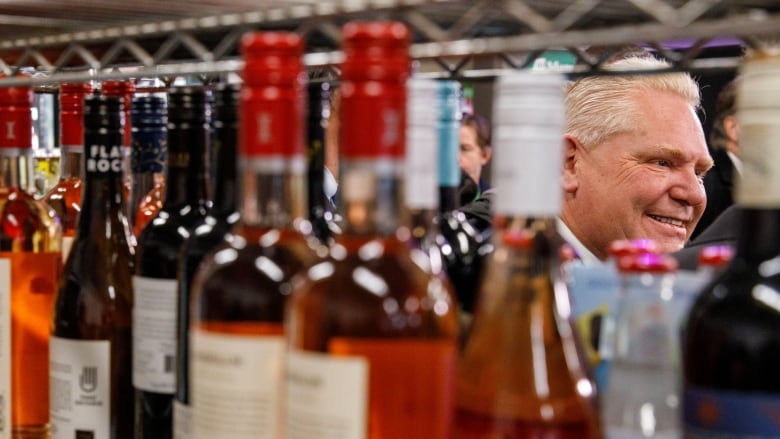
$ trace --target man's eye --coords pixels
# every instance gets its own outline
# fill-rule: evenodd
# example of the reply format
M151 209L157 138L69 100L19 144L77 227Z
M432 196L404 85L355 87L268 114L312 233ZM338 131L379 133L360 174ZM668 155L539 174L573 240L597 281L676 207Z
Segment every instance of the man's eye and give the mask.
M671 167L672 165L671 161L660 159L662 160L657 160L657 162L656 162L658 166L667 167Z

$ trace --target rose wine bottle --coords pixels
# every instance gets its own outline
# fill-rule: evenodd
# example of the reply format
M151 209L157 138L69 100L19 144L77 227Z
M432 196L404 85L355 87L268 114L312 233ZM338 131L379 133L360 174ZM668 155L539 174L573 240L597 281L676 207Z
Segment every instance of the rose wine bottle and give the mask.
M42 201L36 200L30 191L32 171L32 90L27 87L1 87L0 92L0 342L0 437L27 438L47 438L49 433L49 338L52 307L62 264L61 246L62 232L53 210Z
M519 438L583 439L600 437L595 387L589 376L578 336L574 333L568 292L561 276L558 248L564 243L555 229L561 201L560 172L564 115L563 93L564 77L556 75L514 71L499 77L496 85L494 111L497 118L495 153L496 200L493 238L495 249L488 259L479 292L472 328L458 365L457 380L457 405L454 437L460 439Z
M65 83L60 85L59 99L60 103L60 176L58 181L52 189L44 196L44 200L55 212L60 221L63 235L62 244L62 251L63 261L66 259L73 241L77 225L77 218L81 209L82 187L82 157L84 150L83 108L84 100L92 91L91 85L87 83Z
M431 274L429 255L411 245L408 217L404 207L402 177L405 151L406 87L410 63L408 54L409 28L398 22L351 22L343 27L344 55L341 87L341 155L343 162L339 199L345 220L343 233L336 237L328 258L307 269L293 289L287 316L288 360L287 435L294 438L409 438L450 438L453 412L454 380L458 330L456 303L440 277Z

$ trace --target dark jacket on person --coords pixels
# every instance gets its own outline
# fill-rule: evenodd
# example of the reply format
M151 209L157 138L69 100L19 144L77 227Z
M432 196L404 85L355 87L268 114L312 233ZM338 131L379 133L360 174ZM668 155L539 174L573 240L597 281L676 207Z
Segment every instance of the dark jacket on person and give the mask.
M684 269L692 270L697 268L699 254L703 248L709 245L724 244L735 245L740 228L741 218L741 209L736 205L732 205L727 208L704 230L694 239L690 241L682 250L672 253L672 255L678 260L679 268Z
M725 149L717 149L711 152L715 165L705 176L703 182L707 196L707 205L704 212L691 237L692 241L694 239L712 224L719 215L729 207L734 204L732 193L736 176L736 171L734 165Z

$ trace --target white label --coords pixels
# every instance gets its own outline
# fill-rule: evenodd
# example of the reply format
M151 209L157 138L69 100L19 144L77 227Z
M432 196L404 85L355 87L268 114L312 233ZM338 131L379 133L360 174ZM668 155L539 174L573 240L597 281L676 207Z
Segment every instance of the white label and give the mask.
M414 209L435 209L438 205L438 142L435 125L427 126L412 126L407 127L407 143L404 186L405 184L405 198L407 207Z
M335 357L320 353L305 352L293 349L288 352L288 366L287 381L288 385L287 426L289 439L365 439L367 435L368 386L369 370L368 361L361 357Z
M11 439L11 421L12 417L11 408L11 292L11 261L8 259L0 259L0 439Z
M133 384L135 388L158 393L175 394L175 383L177 301L176 280L168 279L159 279L133 276L134 296L133 319Z
M62 260L63 262L67 261L67 258L71 250L74 239L74 237L69 237L63 236L62 239Z
M496 213L509 216L524 215L554 216L559 213L562 195L561 183L562 149L562 136L543 136L523 138L515 133L512 127L506 127L498 125L496 129L495 155L493 161L493 176L496 189Z
M106 340L75 340L51 336L50 341L50 366L49 370L50 388L50 406L52 439L71 439L79 437L88 437L94 439L110 439L111 408L110 369L110 342Z
M282 336L260 336L215 334L193 328L190 332L190 368L192 401L192 432L195 439L229 438L234 439L284 439L283 406L285 340Z
M780 207L780 150L776 144L777 136L780 136L780 127L777 123L777 116L775 112L755 110L751 111L743 110L740 114L740 148L742 152L743 172L736 181L735 196L736 203L748 208L769 208L774 209Z
M192 432L192 410L190 406L174 399L173 408L173 435L174 439L188 439L192 437L191 430Z

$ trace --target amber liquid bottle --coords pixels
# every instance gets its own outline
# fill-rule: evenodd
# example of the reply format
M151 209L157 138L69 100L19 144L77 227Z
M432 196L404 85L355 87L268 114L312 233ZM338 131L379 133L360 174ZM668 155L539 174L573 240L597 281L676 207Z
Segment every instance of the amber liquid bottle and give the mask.
M345 60L342 66L341 102L343 175L339 197L345 217L344 233L336 237L328 258L307 269L292 293L287 319L288 355L287 434L294 438L450 438L453 412L454 380L458 325L455 302L440 278L430 274L430 258L421 251L412 248L404 205L401 178L405 152L406 82L409 71L408 45L410 33L403 24L394 22L352 22L343 27Z
M558 253L562 240L557 234L555 221L560 209L560 171L564 110L562 94L564 79L556 75L518 72L499 77L495 92L497 100L493 114L499 115L496 131L495 160L496 193L494 242L496 247L487 262L485 275L480 285L472 329L458 364L455 438L480 439L494 438L583 439L600 437L594 385L587 375L587 366L571 321L568 291L560 276Z
M81 209L82 179L82 162L84 135L83 118L84 98L91 93L92 89L91 85L87 83L77 84L61 84L59 97L60 103L60 177L55 186L44 196L44 200L55 212L61 223L63 237L62 242L62 250L63 262L67 257L76 231L78 215Z
M135 236L139 236L147 222L156 215L161 207L164 196L164 169L166 161L167 147L167 108L165 99L161 96L153 95L133 97L131 111L132 139L130 163L131 177L131 187L128 200L127 215Z
M26 87L2 87L0 91L0 341L0 436L16 438L47 438L49 431L49 383L48 379L50 318L59 275L61 270L61 229L56 219L54 211L43 202L36 200L30 192L32 171L31 108L33 95L31 89Z
M239 138L241 195L240 206L241 218L223 243L205 258L193 281L190 336L190 384L194 438L283 438L284 334L284 309L292 287L290 283L293 276L314 260L315 254L303 232L311 232L306 221L304 136L302 111L305 95L300 79L302 70L302 41L295 33L248 33L241 42L245 63L239 111Z
M131 247L132 237L126 218L122 172L122 149L123 108L117 97L87 97L84 114L84 144L89 145L84 154L85 174L82 207L72 251L65 264L54 305L50 349L50 396L52 432L54 438L92 437L96 438L129 439L133 438L134 402L132 383L132 339L131 334L133 291L132 286L133 252Z
M175 388L177 289L176 280L180 250L193 225L206 215L209 205L207 194L210 108L208 104L206 91L201 88L185 87L171 89L168 95L168 151L166 197L162 208L143 230L138 239L134 279L133 340L133 384L136 389L136 439L164 439L172 437L172 416Z
M736 99L737 117L740 129L740 143L744 168L735 192L735 200L742 208L742 217L734 257L721 275L702 291L690 312L683 342L684 432L686 438L694 439L707 438L719 439L780 438L780 373L780 271L777 266L780 259L780 152L776 141L780 128L780 51L749 53L741 67Z
M189 358L189 347L190 307L192 280L200 264L209 251L219 245L240 217L236 207L237 203L237 107L240 87L236 85L221 85L215 93L215 103L214 122L215 134L212 145L212 151L215 156L215 171L213 204L207 215L191 228L189 238L183 243L179 262L177 287L178 291L176 397L174 404L174 438L183 439L191 437Z

